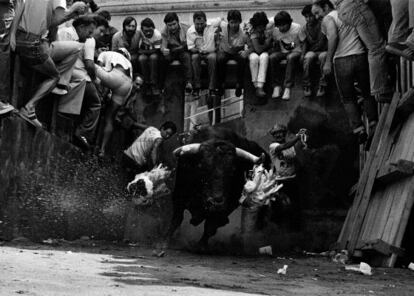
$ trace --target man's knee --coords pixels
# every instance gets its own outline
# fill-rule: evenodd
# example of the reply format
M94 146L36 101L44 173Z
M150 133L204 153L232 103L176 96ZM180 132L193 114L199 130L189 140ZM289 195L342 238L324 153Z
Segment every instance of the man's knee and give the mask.
M284 59L284 55L280 53L276 52L277 53L272 53L269 57L270 61L275 62L279 62Z
M138 59L139 63L144 63L148 61L148 56L146 54L143 54L139 55Z
M154 53L152 54L151 54L149 58L150 58L151 61L158 61L159 59L159 55L155 53Z
M251 55L250 53L249 60L252 62L257 62L259 61L259 57L256 53L252 53Z
M198 54L192 54L191 56L191 60L195 62L196 61L200 61L200 55Z
M293 61L295 61L299 59L300 55L299 53L293 52L295 53L291 53L287 55L286 59L288 62Z
M306 53L304 57L304 61L311 61L316 58L316 53L312 51L310 51Z
M326 60L327 54L326 52L321 52L318 57L320 64L324 64Z
M217 58L217 57L216 53L209 53L207 56L207 60L210 62L215 62Z

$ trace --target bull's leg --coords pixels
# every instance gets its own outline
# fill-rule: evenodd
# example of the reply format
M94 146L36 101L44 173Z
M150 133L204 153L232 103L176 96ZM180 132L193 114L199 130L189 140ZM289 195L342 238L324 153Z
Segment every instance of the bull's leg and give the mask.
M204 232L202 237L199 242L199 246L202 252L203 251L208 249L208 241L210 237L216 234L218 228L223 226L230 222L227 216L228 215L215 215L208 217L205 221L204 228Z
M169 227L167 232L164 237L162 242L160 248L164 249L168 248L168 246L173 235L177 228L179 227L183 220L184 216L184 208L180 206L174 206L173 211L173 216Z

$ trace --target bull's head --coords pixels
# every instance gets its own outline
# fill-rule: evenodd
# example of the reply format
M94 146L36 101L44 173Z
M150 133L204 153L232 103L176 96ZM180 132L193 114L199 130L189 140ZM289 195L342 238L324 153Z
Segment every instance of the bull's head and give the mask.
M197 192L201 195L204 209L208 211L220 211L225 209L230 197L238 190L235 187L238 187L240 180L243 181L243 171L240 171L240 163L248 161L252 164L258 162L260 158L242 149L236 147L229 142L213 140L200 143L190 144L177 148L174 152L175 156L188 155L197 155L197 163L194 169L199 176L198 185L202 188L197 188ZM190 186L198 186L195 184L190 184Z

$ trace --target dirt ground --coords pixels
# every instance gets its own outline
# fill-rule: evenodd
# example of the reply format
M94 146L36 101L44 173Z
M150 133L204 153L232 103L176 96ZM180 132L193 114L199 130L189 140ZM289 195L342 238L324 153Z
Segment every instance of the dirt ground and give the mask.
M242 257L199 255L170 249L163 258L152 256L152 250L135 246L125 246L88 241L68 243L54 245L36 244L28 242L4 243L0 247L0 295L95 295L103 296L130 295L309 295L414 295L414 272L407 269L391 269L375 268L371 277L349 271L345 271L343 265L331 262L329 258L296 256L250 257ZM287 275L277 274L277 270L287 264Z

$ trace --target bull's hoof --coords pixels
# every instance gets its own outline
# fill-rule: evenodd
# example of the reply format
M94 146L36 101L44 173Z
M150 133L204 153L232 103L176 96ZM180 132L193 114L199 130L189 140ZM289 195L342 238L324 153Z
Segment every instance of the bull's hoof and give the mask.
M196 254L205 254L203 255L211 254L211 251L208 245L198 242L196 243L190 244L190 248L189 251Z

